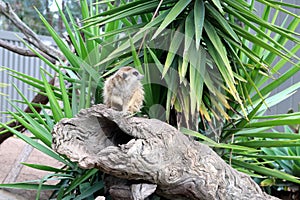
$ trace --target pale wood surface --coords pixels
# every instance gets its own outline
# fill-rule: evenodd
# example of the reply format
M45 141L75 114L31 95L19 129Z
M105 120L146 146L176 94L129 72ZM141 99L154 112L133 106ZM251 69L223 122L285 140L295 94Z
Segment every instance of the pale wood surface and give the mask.
M100 104L87 109L81 110L79 114L74 118L70 119L64 119L55 126L53 130L53 149L59 153L67 156L73 161L78 162L82 168L98 168L107 174L120 178L120 182L110 179L109 187L113 186L114 192L119 197L121 192L127 195L127 199L135 199L134 196L138 196L134 190L139 188L148 192L156 188L155 193L168 199L175 199L188 200L197 199L206 200L228 199L251 200L266 200L277 199L262 192L258 185L247 175L237 171L227 164L211 149L206 145L191 140L173 127L159 120L126 116L124 113L107 108L105 105ZM138 186L129 185L133 179ZM119 183L123 181L124 185Z

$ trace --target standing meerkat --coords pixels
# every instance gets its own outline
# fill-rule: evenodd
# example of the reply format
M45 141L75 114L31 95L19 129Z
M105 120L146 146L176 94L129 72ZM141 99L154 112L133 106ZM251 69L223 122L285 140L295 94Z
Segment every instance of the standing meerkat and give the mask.
M108 78L105 82L103 92L104 104L109 107L120 111L132 113L139 112L142 106L144 98L144 91L142 85L140 81L144 76L140 74L137 70L131 67L127 66L121 68L114 74Z

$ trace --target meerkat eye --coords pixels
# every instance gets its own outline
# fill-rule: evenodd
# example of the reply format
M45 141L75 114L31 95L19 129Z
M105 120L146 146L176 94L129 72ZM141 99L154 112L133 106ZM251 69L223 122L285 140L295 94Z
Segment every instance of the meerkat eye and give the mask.
M134 70L133 75L138 76L139 73L136 71L135 72Z
M123 73L122 75L123 79L125 79L129 76L128 75L127 73Z

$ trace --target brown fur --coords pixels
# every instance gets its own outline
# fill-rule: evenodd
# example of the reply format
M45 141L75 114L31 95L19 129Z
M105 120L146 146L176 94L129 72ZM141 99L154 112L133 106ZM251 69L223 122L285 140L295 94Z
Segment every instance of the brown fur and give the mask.
M128 67L123 67L119 69L116 73L111 76L105 81L104 88L103 92L104 102L107 106L120 111L128 112L132 113L139 112L142 106L144 98L144 93L142 85L140 81L144 76L139 73L136 69L126 66Z

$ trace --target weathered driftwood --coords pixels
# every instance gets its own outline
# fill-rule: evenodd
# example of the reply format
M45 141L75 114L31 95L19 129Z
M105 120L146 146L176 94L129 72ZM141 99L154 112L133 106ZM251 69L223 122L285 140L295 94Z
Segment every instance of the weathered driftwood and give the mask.
M139 191L152 192L169 199L205 199L209 200L218 199L254 199L252 200L264 199L269 200L278 198L272 197L261 191L259 187L249 176L237 171L224 162L216 153L207 146L191 140L173 127L159 120L134 117L128 117L117 111L109 109L105 106L100 104L88 109L82 110L75 118L69 119L64 119L56 125L53 131L53 149L59 153L67 156L73 161L77 161L82 168L98 168L106 173L122 179L140 181L138 185L134 184L127 188L119 188L127 191L131 190L133 196L137 194L134 190ZM148 194L142 197L130 197L133 199L144 199Z

